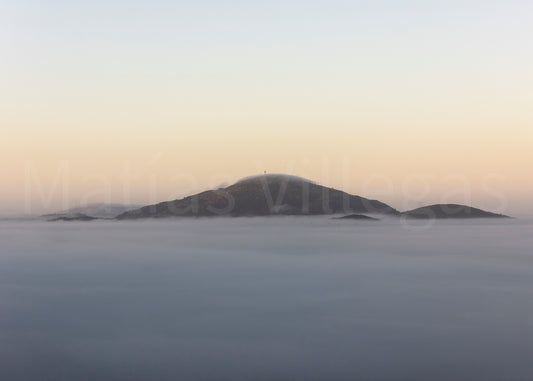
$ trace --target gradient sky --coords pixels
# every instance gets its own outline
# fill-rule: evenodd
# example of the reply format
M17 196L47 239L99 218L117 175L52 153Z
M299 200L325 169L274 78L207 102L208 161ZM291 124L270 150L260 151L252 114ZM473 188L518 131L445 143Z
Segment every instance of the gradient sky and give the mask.
M458 202L514 214L533 213L533 106L533 1L119 1L47 1L5 0L0 3L0 138L0 213L37 213L88 202L112 201L143 204L175 198L264 171L296 174L364 196L378 198L401 210L434 202Z

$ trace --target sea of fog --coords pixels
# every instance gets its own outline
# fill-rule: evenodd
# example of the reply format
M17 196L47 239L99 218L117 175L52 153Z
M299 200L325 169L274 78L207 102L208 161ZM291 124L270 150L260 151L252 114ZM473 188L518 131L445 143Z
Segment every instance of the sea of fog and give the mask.
M159 220L125 222L105 221L79 222L0 222L0 380L161 380L438 380L531 381L533 376L533 220L497 220L439 221L430 226L394 221L344 221L320 217L274 217Z

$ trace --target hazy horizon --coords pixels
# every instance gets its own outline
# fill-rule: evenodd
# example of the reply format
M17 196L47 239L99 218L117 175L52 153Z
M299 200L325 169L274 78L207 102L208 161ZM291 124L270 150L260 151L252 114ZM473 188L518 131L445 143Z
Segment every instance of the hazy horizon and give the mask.
M219 185L201 188L192 175L187 179L196 184L196 188L188 193L175 193L164 199L157 198L157 188L153 187L150 191L150 197L142 203L142 198L133 200L132 195L131 182L127 186L123 184L125 190L122 199L111 199L111 188L107 186L96 190L89 188L83 191L79 200L69 195L69 176L67 171L57 175L51 187L44 186L34 173L29 174L25 192L24 207L20 209L0 209L0 217L33 216L93 205L135 205L139 207L182 198L205 191L228 186L245 179L257 176L261 176L264 174L256 174L228 182L216 183ZM525 202L521 205L514 200L509 207L510 201L495 189L487 186L484 190L489 198L474 199L469 183L465 182L460 186L451 192L438 195L436 189L431 196L417 197L416 191L411 198L412 193L403 188L404 199L400 200L396 197L392 203L370 194L356 193L356 195L371 199L378 199L400 211L405 211L423 206L435 204L462 204L489 211L521 217L528 217L533 215L532 203ZM422 175L411 179L423 183L427 192L431 188L430 176ZM293 174L289 175L280 173L274 175L284 175L309 181L327 187L331 186ZM332 186L332 188L342 190L350 194L345 188ZM456 175L455 179L462 179ZM103 194L104 198L97 198ZM219 175L214 177L220 179Z

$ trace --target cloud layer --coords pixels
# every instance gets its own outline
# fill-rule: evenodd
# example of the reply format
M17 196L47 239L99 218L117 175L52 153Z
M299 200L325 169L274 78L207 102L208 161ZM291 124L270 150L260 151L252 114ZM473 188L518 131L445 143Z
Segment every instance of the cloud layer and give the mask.
M275 218L198 219L131 222L50 223L0 223L0 378L8 380L48 379L61 380L186 380L239 380L398 379L421 380L522 380L533 374L533 332L531 328L533 280L531 221L443 221L424 229L391 221L371 222L289 217Z

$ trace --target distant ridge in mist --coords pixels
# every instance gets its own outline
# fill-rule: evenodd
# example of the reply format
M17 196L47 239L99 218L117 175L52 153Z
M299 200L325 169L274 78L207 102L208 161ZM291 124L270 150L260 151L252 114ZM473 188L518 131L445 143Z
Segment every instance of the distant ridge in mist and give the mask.
M141 207L138 205L126 205L115 203L110 204L108 203L94 203L82 206L72 208L54 213L42 215L41 218L52 221L60 221L58 220L66 221L81 220L86 221L96 219L112 219L121 214L127 211Z

